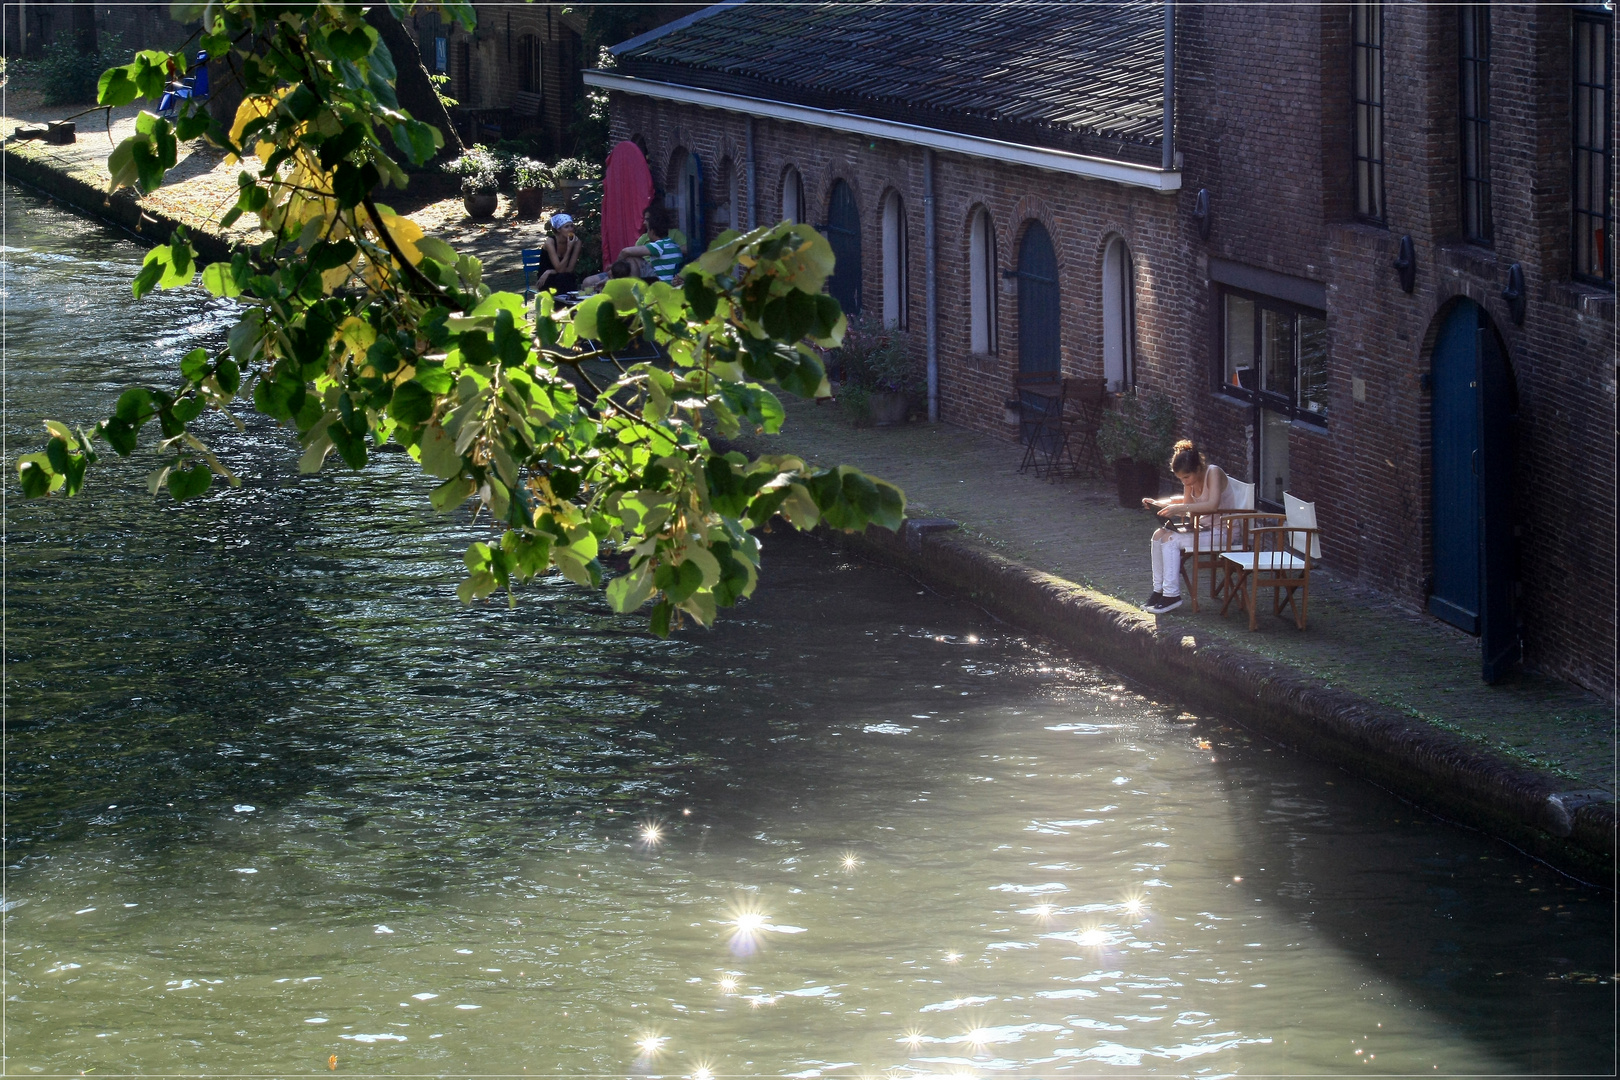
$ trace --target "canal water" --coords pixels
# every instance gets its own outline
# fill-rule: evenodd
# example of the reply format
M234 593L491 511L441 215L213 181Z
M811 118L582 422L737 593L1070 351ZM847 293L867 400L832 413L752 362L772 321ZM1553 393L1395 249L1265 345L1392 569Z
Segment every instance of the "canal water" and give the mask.
M301 479L285 432L246 416L246 430L209 429L245 485L181 507L145 494L151 451L96 472L85 498L7 505L4 1050L8 1074L438 1073L823 1076L1608 1072L1614 1065L1613 899L1349 777L1178 706L886 572L779 533L766 537L766 585L716 629L660 642L589 594L554 579L503 603L464 608L454 596L461 550L477 526L433 516L406 459L385 455L366 473ZM231 312L195 291L129 300L138 246L13 188L4 202L7 455L36 446L43 416L88 424L127 381L163 379L186 348L218 340Z

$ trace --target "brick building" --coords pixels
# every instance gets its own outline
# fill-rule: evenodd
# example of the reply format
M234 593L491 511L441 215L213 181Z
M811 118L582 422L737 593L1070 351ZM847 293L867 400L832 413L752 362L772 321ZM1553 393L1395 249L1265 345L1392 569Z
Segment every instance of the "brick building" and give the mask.
M614 137L637 140L689 237L787 216L823 227L841 258L831 289L845 303L909 326L931 362L931 413L947 421L1014 439L1002 408L1018 371L1051 370L1164 393L1213 459L1275 503L1284 489L1318 504L1328 562L1340 573L1484 638L1484 670L1493 678L1517 658L1613 697L1615 637L1615 332L1613 268L1613 13L1599 6L1283 5L1137 6L915 7L878 1L849 7L721 4L619 46L614 70L585 73L611 95Z
M406 20L429 73L448 76L446 94L460 103L450 114L467 142L492 142L504 137L539 137L550 155L566 147L569 127L578 119L577 108L583 93L580 74L585 65L583 50L584 18L564 4L473 3L477 27L470 33L424 5Z

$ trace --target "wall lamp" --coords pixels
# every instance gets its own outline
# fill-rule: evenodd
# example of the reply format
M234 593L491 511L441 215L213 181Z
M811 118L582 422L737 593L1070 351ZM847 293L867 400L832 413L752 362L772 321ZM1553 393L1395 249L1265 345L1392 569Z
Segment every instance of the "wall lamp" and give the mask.
M1400 238L1398 256L1393 263L1399 274L1400 285L1404 292L1410 293L1414 292L1417 267L1417 263L1414 243L1409 233Z
M1515 325L1523 325L1526 313L1526 291L1524 273L1521 263L1515 262L1508 268L1508 284L1502 291L1502 296L1507 302L1511 318Z
M1210 194L1206 188L1200 188L1197 192L1192 216L1197 228L1200 239L1207 240L1210 234L1211 226L1211 205Z

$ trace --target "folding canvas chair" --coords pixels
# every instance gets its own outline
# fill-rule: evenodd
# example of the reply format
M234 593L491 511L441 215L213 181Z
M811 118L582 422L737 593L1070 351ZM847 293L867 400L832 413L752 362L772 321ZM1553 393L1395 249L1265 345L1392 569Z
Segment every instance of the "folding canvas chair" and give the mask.
M1225 592L1223 616L1235 598L1248 612L1250 630L1257 630L1258 591L1263 588L1273 589L1275 614L1281 615L1284 608L1292 606L1297 629L1303 630L1306 626L1311 568L1320 557L1319 531L1316 526L1315 506L1284 493L1286 514L1246 514L1250 550L1222 552L1219 558ZM1280 521L1278 525L1258 525L1259 518Z
M532 298L534 290L532 284L533 280L538 278L543 271L542 262L542 249L521 249L521 258L525 281L524 299L527 301Z
M1191 515L1194 543L1192 551L1183 551L1180 571L1195 613L1199 610L1199 578L1205 569L1209 570L1211 600L1222 598L1217 564L1220 554L1228 550L1241 550L1247 548L1247 517L1254 509L1255 485L1227 477L1227 483L1234 495L1234 507L1204 515ZM1207 529L1210 533L1210 548L1202 548L1202 532Z

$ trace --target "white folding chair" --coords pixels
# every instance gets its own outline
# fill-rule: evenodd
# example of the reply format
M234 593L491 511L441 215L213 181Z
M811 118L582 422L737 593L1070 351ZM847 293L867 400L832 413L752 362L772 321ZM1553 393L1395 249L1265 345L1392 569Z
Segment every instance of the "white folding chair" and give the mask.
M1219 557L1226 597L1222 609L1223 616L1235 598L1248 611L1250 630L1257 630L1257 598L1259 589L1270 588L1274 593L1274 614L1281 615L1284 607L1292 607L1297 628L1306 629L1311 568L1322 557L1314 505L1284 493L1286 514L1252 514L1244 516L1249 542L1249 550L1222 552ZM1281 522L1274 525L1259 525L1261 519Z

